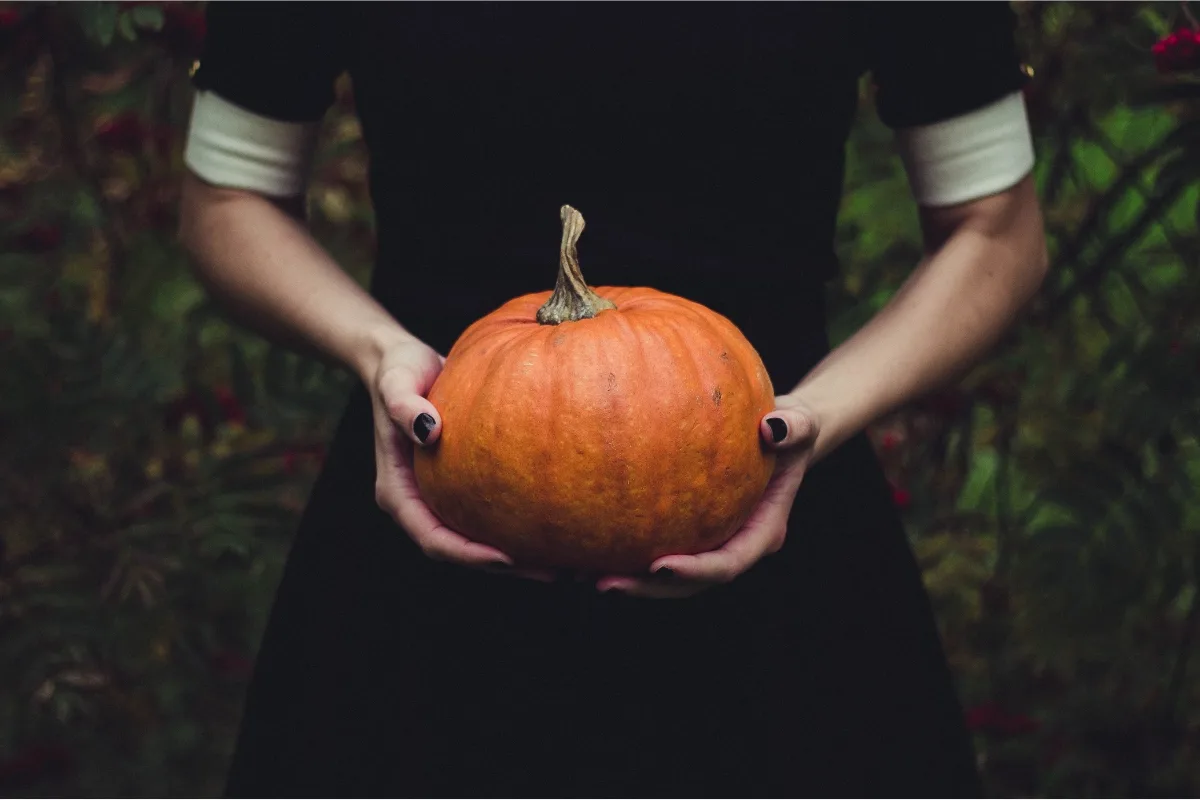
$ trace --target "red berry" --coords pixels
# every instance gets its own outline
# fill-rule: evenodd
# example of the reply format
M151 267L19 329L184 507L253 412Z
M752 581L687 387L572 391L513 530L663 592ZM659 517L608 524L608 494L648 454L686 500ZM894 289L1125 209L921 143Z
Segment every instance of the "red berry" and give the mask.
M904 510L910 507L912 500L910 492L903 488L897 487L893 487L893 501L897 508Z
M1151 49L1158 71L1165 74L1191 70L1200 69L1200 31L1183 28L1173 32L1156 42Z
M222 415L225 421L241 424L246 422L246 412L240 401L228 386L220 386L214 389L214 395L221 410Z
M984 704L970 708L966 711L965 720L967 728L972 731L982 731L991 727L999 712L995 704L991 703L984 703Z
M892 431L888 431L880 438L880 447L885 451L889 451L893 450L900 445L901 439L899 435Z
M117 151L133 151L140 148L147 135L146 128L136 113L128 112L111 119L98 126L95 133L95 139L103 147Z
M1040 729L1041 723L1027 715L1010 713L993 702L988 702L969 709L966 713L966 725L970 731L988 733L1004 736L1010 736L1031 733Z
M185 6L181 3L166 3L164 7L164 23L163 34L169 42L182 51L191 54L197 54L201 51L206 34L206 18L204 12Z
M229 650L222 650L212 656L210 662L214 672L224 679L233 680L243 680L248 678L253 668L253 662L242 654Z

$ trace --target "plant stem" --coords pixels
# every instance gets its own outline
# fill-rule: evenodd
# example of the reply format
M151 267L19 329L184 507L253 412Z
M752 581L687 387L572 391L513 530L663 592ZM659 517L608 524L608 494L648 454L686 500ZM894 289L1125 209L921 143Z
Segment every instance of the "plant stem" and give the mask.
M537 313L537 321L544 325L555 325L565 322L593 318L601 311L617 308L612 302L599 296L587 286L580 268L577 252L577 243L585 227L584 219L577 210L565 204L560 211L563 228L560 249L560 265L555 289L552 295Z

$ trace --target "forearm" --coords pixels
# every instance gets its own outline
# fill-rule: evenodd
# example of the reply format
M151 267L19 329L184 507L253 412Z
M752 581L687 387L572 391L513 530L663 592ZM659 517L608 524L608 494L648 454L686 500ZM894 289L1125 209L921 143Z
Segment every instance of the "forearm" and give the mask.
M981 359L1004 333L1040 286L1045 274L1046 260L1042 221L1029 179L1003 197L991 199L979 205L983 213L954 221L944 236L937 230L928 231L933 250L890 301L872 320L821 362L792 392L811 408L821 423L815 458L823 457L876 419L955 378Z
M395 342L410 338L408 333L324 251L303 226L279 205L259 195L211 186L189 174L184 181L180 237L192 256L198 278L231 315L251 329L286 346L309 351L340 364L366 379L382 351Z

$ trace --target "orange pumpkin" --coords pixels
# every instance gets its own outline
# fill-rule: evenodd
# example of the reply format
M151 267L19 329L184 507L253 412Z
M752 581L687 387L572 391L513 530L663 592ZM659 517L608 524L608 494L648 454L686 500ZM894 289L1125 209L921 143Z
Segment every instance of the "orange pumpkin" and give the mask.
M415 472L423 499L450 527L475 540L498 548L522 564L596 572L641 573L661 555L703 552L723 545L745 521L761 498L774 467L774 454L760 442L759 420L774 408L774 390L759 355L733 322L697 303L648 288L588 288L580 271L575 248L585 222L576 210L564 205L560 267L555 290L515 298L469 327L454 345L428 397L443 417L442 435L433 447L416 449Z

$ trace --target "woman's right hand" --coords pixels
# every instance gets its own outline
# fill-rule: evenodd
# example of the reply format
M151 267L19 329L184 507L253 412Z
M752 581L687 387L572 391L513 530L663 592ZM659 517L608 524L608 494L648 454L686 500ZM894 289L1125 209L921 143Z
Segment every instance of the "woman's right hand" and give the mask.
M377 474L375 490L376 501L430 558L463 566L542 580L552 580L553 576L541 572L517 569L509 556L494 548L471 540L447 527L421 499L413 468L413 448L433 445L441 433L442 421L437 409L425 398L446 361L435 351L415 338L388 346L372 376L366 376L373 407Z

